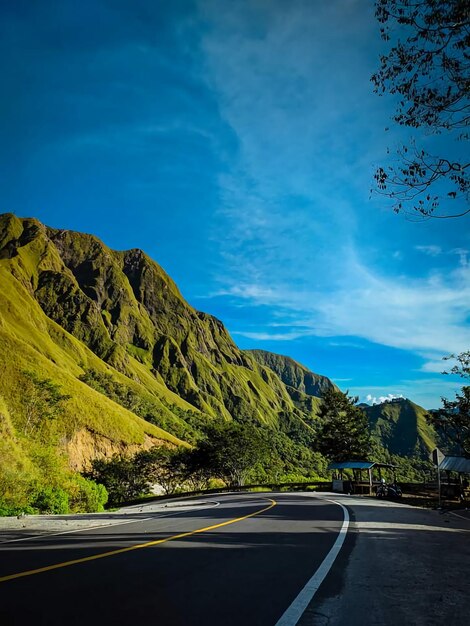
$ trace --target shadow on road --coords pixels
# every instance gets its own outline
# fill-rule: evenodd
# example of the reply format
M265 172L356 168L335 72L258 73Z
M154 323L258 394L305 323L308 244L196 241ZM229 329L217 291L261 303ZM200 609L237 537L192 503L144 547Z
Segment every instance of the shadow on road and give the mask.
M343 512L336 504L310 496L277 494L220 498L221 505L215 508L185 511L174 517L152 516L145 512L132 514L135 523L52 537L44 537L0 546L0 576L133 547L220 524L264 508L270 496L278 500L277 506L237 523L224 525L147 547L135 549L18 579L0 583L0 623L4 626L27 624L128 624L140 619L168 626L218 625L272 626L320 565L333 544L343 521ZM359 498L337 497L353 512L350 532L339 558L302 620L302 625L357 626L420 625L457 624L468 608L468 564L470 560L470 546L467 522L440 515L436 512Z

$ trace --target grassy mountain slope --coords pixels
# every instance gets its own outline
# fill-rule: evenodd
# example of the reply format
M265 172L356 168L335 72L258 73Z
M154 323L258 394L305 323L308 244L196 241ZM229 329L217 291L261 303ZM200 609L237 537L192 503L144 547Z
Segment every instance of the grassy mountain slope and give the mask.
M406 398L401 398L375 405L362 407L368 416L374 438L384 446L390 453L405 456L416 456L426 459L430 450L435 447L436 436L432 428L426 421L426 410Z
M246 350L245 352L251 355L259 364L267 367L277 374L277 375L285 385L288 393L296 406L300 409L309 412L316 413L319 405L319 399L326 390L331 389L337 389L336 385L327 377L313 373L304 366L293 359L289 357L262 350Z
M13 414L20 414L22 401L21 386L22 372L27 371L39 372L41 376L52 379L62 386L64 392L71 395L66 418L74 429L87 428L116 442L142 443L146 435L174 442L175 438L129 412L78 380L84 366L107 372L107 366L83 344L46 316L31 294L26 281L14 277L21 275L22 258L19 256L13 260L0 262L0 360L2 364L1 389L6 403ZM124 378L119 372L113 371L115 379ZM132 381L125 381L132 386Z
M11 214L0 215L0 358L3 366L0 389L14 428L21 436L27 411L25 372L31 372L60 386L61 391L69 396L56 429L72 467L79 467L95 456L158 442L176 443L194 438L202 422L218 417L227 419L254 420L277 428L283 420L302 428L314 413L315 403L306 404L292 399L292 392L271 369L259 363L253 356L238 349L220 321L189 306L170 277L154 262L140 250L117 252L110 249L94 236L49 228L34 219L21 219Z
M139 250L113 252L94 237L71 232L46 229L46 235L63 263L59 272L53 268L41 272L35 296L46 314L91 348L100 358L128 376L135 377L135 361L140 363L169 389L201 411L209 415L244 419L248 417L268 423L276 423L278 413L293 408L289 397L279 380L263 369L237 348L220 321L207 314L196 311L185 302L174 283L159 266Z

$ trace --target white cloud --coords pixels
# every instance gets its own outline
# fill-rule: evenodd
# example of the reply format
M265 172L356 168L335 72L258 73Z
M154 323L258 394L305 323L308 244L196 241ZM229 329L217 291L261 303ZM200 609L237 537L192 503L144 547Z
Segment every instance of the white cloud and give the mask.
M428 373L443 373L445 369L445 366L442 360L438 361L428 361L423 364L419 371L425 372Z
M442 248L440 246L434 245L416 245L415 249L427 255L434 257L438 256L443 253L442 252Z
M419 371L430 373L449 373L452 367L457 364L456 359L450 358L448 354L446 359L442 358L438 360L433 359L425 362L422 366Z
M359 336L383 345L420 351L432 350L443 355L464 350L470 343L470 331L467 322L470 306L470 271L461 267L445 274L434 273L424 279L412 279L388 278L368 268L358 259L349 269L347 278L334 287L331 294L323 297L314 305L318 312L329 321L335 334L346 334Z
M404 398L403 394L396 394L390 393L386 395L382 395L377 397L369 393L365 397L365 402L372 405L381 404L387 401L390 401L395 399Z
M425 379L406 379L400 380L395 384L388 386L352 386L349 390L352 395L357 395L365 401L368 395L372 398L380 399L380 397L386 397L390 394L396 396L401 394L406 398L412 399L412 401L426 409L438 408L440 405L440 397L444 396L452 399L462 384L443 377L435 378L430 377Z
M328 345L334 347L339 347L352 348L358 350L362 350L366 347L365 346L358 343L358 342L339 340L340 341L330 341L329 340Z
M236 284L227 289L221 289L211 294L212 297L224 296L228 295L252 300L256 304L257 302L262 303L265 301L269 301L276 298L276 293L274 289L256 284Z
M469 253L470 252L466 249L462 248L455 248L451 250L451 254L456 254L459 258L460 265L463 267L468 267L469 263L468 257Z

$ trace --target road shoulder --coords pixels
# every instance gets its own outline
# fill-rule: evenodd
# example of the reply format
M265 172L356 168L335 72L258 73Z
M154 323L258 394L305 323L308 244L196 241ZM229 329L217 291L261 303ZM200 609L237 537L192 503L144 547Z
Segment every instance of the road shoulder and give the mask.
M349 508L352 520L348 540L345 544L343 553L317 596L299 621L300 626L394 626L398 624L421 626L440 626L444 623L449 625L466 623L468 616L470 545L470 522L449 513L417 508L392 502L347 496L335 495L335 499Z

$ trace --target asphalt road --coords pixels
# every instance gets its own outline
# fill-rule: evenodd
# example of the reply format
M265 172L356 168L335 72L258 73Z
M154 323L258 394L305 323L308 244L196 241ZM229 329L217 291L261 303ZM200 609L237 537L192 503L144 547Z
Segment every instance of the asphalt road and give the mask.
M164 512L151 513L141 508L125 515L121 524L66 534L32 537L11 541L4 537L0 547L0 626L51 625L157 624L163 626L274 626L317 570L336 542L343 523L343 508L327 500L294 494L245 494L212 497L204 503L171 503Z
M349 509L351 517L347 540L319 591L299 621L299 626L465 626L470 623L470 511L429 510L405 505L398 502L378 500L373 498L337 495L333 497Z

